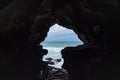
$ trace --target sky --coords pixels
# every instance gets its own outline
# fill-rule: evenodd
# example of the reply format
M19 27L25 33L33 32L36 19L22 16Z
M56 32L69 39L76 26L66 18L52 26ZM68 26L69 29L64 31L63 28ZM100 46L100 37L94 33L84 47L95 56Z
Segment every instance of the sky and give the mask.
M47 37L46 36L45 41L80 41L78 38L78 37L74 31L70 29L68 29L58 25L59 24L56 24L52 26L51 27L49 30Z

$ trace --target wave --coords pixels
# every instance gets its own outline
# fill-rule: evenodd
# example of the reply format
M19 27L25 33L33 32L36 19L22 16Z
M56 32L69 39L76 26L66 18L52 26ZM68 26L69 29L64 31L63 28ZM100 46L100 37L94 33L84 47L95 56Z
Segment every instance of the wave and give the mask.
M47 61L47 58L52 58L53 59L52 62L54 62L54 65L48 64L48 66L51 66L57 68L62 68L63 62L64 64L64 59L63 59L61 54L61 50L65 48L63 47L43 47L43 48L48 50L48 54L43 56L43 61ZM60 62L56 62L57 59L61 59L61 61Z

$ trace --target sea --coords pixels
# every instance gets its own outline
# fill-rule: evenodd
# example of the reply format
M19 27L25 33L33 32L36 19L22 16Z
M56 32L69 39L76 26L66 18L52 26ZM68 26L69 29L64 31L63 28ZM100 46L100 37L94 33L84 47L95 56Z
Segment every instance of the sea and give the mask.
M84 44L83 43L79 41L48 41L44 42L43 41L40 45L44 46L43 47L43 49L47 49L48 51L47 55L44 55L43 57L43 61L47 61L47 58L52 58L53 59L52 62L54 62L54 65L48 64L48 66L51 66L57 68L62 68L62 66L64 63L64 59L62 58L61 51L63 49L66 47L74 47L80 45ZM59 62L57 62L57 59L61 59L61 61Z

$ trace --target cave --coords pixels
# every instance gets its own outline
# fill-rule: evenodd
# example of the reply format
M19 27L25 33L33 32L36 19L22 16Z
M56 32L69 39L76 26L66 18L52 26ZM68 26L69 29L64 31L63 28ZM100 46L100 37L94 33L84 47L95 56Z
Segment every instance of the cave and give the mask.
M40 72L44 67L42 63L42 57L47 54L47 50L43 49L43 45L39 45L45 38L46 37L50 27L56 23L69 29L72 29L78 36L78 38L84 42L84 43L85 44L74 47L67 47L62 50L62 55L65 60L63 67L64 68L69 72L70 80L120 80L119 74L120 70L119 55L119 32L120 21L119 23L120 15L120 1L118 0L63 0L1 0L0 3L0 80L10 80L8 79L17 80L37 80L38 75Z

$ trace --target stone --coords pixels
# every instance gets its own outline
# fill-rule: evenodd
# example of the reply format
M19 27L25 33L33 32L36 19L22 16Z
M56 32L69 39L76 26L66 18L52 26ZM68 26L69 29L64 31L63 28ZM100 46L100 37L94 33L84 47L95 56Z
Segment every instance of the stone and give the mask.
M39 78L36 80L69 80L69 76L68 72L64 69L63 68L61 69L56 68L47 66L43 69L45 70L41 70L40 73Z

